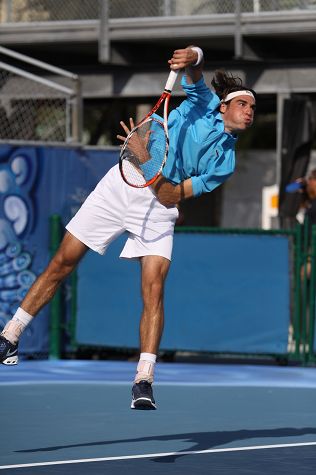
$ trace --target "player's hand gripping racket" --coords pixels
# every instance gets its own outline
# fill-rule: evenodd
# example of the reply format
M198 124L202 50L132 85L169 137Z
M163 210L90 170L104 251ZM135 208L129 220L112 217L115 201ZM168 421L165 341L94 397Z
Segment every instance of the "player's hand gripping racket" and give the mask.
M149 186L158 178L161 173L167 158L169 145L168 128L167 122L169 102L172 90L178 75L178 71L171 70L163 92L161 96L151 111L129 132L121 149L119 165L121 174L124 181L129 185L138 188L143 188ZM152 115L160 108L164 102L163 122Z

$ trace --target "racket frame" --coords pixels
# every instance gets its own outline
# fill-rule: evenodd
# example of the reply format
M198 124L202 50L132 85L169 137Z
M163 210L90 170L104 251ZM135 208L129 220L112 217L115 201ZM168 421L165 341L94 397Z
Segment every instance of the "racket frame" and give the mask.
M134 127L130 131L126 138L121 150L120 154L119 167L121 175L124 181L130 186L137 188L144 188L149 186L154 183L161 173L167 159L169 148L168 121L168 117L169 103L171 95L172 90L175 83L178 75L178 71L171 70L166 83L164 90L162 94L154 106L148 114ZM124 151L128 144L129 139L138 128L150 120L154 120L162 125L163 127L166 138L166 148L163 160L159 169L155 175L149 180L142 184L130 183L124 174L123 167L123 161L122 156ZM159 108L163 102L164 100L163 117L163 123L157 119L151 119L151 117Z

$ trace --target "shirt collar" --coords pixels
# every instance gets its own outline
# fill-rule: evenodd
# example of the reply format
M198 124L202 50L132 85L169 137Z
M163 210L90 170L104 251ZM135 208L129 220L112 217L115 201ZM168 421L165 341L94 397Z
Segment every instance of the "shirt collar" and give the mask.
M225 132L224 133L227 137L227 141L231 142L232 143L236 143L237 139L238 141L238 136L236 134L232 134L228 132L223 131Z

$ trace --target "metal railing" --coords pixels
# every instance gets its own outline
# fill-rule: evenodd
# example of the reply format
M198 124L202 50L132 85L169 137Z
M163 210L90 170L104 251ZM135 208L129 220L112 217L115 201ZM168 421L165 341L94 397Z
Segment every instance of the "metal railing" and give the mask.
M132 2L128 0L70 0L66 2L62 0L0 0L0 23L7 23L51 22L66 21L99 20L102 4L107 4L109 19L122 18L181 16L225 14L235 14L237 0L136 0ZM241 12L257 14L268 12L284 11L291 12L316 10L316 0L240 0Z
M81 103L80 82L78 76L63 70L0 46L0 54L5 57L6 61L0 61L0 140L8 141L12 140L66 143L81 142L81 118L82 110ZM28 66L39 68L42 74L50 74L49 78L37 75L27 69ZM19 67L12 65L12 60L21 62L23 66Z

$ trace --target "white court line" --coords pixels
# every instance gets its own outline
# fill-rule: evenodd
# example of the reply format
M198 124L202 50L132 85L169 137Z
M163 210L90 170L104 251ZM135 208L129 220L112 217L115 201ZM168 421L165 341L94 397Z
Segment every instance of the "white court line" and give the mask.
M301 389L316 389L316 380L304 382L282 381L275 381L273 380L252 382L250 381L214 381L194 382L181 381L177 382L169 381L158 381L155 383L162 387L197 387L236 388L254 388ZM115 381L113 380L106 381L81 379L75 380L48 380L42 379L40 380L3 381L0 380L0 386L23 386L36 385L40 386L51 385L64 385L66 386L77 385L118 386L130 386L130 381L122 380Z
M144 454L138 455L109 457L86 459L79 459L62 461L58 461L35 463L21 464L0 466L0 470L7 469L22 468L44 466L71 464L85 463L109 461L139 459L165 457L172 456L193 455L198 454L221 453L230 452L249 451L267 449L286 448L316 446L316 442L308 442L304 443L277 444L270 445L238 447L217 449L211 449L196 451L186 451L163 453Z

